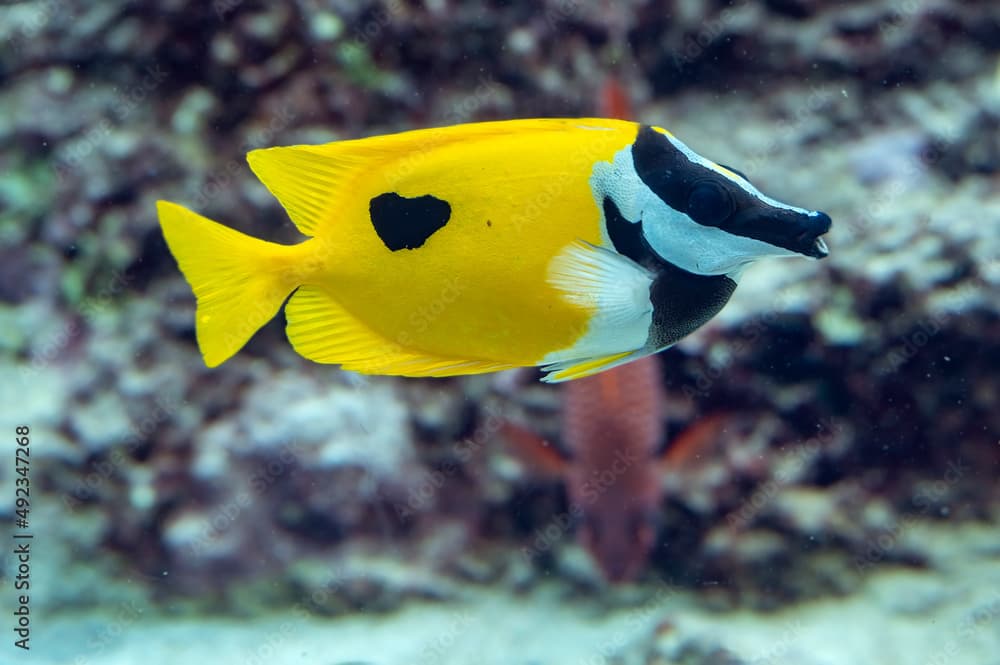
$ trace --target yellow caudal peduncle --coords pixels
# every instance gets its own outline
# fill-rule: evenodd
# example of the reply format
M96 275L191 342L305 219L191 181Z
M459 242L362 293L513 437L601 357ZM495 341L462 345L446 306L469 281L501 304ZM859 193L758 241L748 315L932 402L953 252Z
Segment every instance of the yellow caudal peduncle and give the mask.
M275 316L284 301L296 288L309 280L319 268L316 260L309 260L316 249L312 240L293 246L282 245L254 238L224 226L173 203L158 200L157 207L160 224L169 247L197 299L196 326L197 340L206 365L213 367L221 364L243 347L256 331Z

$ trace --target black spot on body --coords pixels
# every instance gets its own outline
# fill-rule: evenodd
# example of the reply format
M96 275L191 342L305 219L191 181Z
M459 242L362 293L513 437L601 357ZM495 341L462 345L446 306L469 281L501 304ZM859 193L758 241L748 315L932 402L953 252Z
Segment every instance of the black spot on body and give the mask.
M376 232L386 247L392 251L419 248L438 230L444 227L450 219L451 208L448 202L430 195L408 198L393 192L378 195L370 200L369 210L371 221Z

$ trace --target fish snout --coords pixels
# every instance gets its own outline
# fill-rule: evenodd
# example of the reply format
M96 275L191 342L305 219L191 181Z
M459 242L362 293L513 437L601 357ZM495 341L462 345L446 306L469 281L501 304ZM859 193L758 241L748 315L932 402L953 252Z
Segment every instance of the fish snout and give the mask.
M802 226L805 228L800 236L800 241L804 249L800 250L803 254L816 258L824 258L829 255L829 250L822 236L829 231L832 225L832 221L828 214L819 211L815 211L805 216Z
M815 258L824 258L830 251L821 236L830 230L832 223L831 218L826 213L793 208L783 208L772 206L754 205L737 214L725 228L731 234L760 241L779 250L772 253L765 251L751 257L755 259L770 255L787 256L789 252Z

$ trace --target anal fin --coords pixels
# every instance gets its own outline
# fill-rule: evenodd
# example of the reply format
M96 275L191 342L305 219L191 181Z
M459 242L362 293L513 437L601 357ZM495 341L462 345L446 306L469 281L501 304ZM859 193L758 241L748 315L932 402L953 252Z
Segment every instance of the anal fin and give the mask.
M406 376L446 376L483 373L512 368L511 365L485 360L441 357L406 348L373 331L347 311L321 288L316 286L302 286L294 293L285 308L287 322L286 333L295 350L301 355L315 362L341 365L344 369L367 374L380 374Z
M550 383L556 383L586 377L629 362L630 362L649 353L640 349L639 351L629 351L603 356L551 363L542 368L546 373L541 380Z

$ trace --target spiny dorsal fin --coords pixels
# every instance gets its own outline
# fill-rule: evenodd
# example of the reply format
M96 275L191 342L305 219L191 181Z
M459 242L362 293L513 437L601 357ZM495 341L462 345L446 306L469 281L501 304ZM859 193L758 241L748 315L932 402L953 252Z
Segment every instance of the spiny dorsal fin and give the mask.
M336 198L344 180L356 165L348 159L327 154L319 150L322 146L293 146L254 150L247 155L248 164L260 180L279 201L286 210L300 232L307 236L315 236L324 223L336 208Z
M385 183L390 191L400 181L419 169L423 157L437 148L456 143L466 144L491 137L516 133L524 136L526 141L532 140L532 134L547 132L620 129L634 124L620 121L599 119L558 119L554 118L473 123L439 128L424 129L360 139L340 141L319 145L303 145L252 150L247 156L250 168L285 208L298 229L307 236L315 236L322 227L335 219L339 199L357 195L358 185L376 178Z

